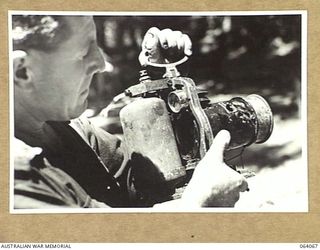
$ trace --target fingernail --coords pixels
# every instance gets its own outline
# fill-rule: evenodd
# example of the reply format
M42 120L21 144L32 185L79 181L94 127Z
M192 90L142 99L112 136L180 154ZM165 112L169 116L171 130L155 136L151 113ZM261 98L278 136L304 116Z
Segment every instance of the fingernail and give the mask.
M221 137L226 139L226 140L230 141L231 136L229 131L227 130L222 130L220 131L219 131L218 135L221 136Z

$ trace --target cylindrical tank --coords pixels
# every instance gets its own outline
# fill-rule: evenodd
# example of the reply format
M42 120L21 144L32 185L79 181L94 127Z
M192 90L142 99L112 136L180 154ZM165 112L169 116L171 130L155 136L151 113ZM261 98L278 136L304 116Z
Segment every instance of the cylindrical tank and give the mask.
M120 118L123 129L124 140L128 150L129 158L134 161L138 159L138 164L141 163L140 166L135 167L140 169L135 171L135 178L140 180L138 185L147 189L152 187L157 188L161 187L165 188L169 187L174 188L175 185L185 177L186 173L185 167L182 164L167 108L165 103L162 99L151 97L153 98L142 98L137 100L123 108L120 113Z

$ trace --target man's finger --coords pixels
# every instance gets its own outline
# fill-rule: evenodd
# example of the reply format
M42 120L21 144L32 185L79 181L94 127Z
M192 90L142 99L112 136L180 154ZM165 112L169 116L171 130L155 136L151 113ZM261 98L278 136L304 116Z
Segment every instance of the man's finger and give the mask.
M159 40L162 48L164 49L173 48L177 46L177 42L174 36L174 34L172 30L170 29L163 29L165 30L161 30L159 34Z
M244 177L243 176L242 182L239 188L240 193L241 192L244 192L249 190L248 183Z
M184 41L184 51L185 55L190 56L192 55L192 43L188 35L184 34L183 33L182 38Z
M179 37L177 37L177 47L179 51L184 52L185 46L185 42L183 38L183 34L180 32L181 33Z
M144 49L139 55L138 59L141 66L147 66L148 60L148 58L146 54L147 53Z
M153 46L157 46L159 40L158 35L159 37L160 30L158 28L154 27L151 27L146 33L143 40L142 45L142 49L146 49L149 50L153 48L155 47Z

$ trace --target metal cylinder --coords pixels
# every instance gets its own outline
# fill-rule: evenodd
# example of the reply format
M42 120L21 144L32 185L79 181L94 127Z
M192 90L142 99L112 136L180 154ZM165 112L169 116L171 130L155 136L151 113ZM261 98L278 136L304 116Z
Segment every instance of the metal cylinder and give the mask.
M144 158L145 163L140 165L149 166L139 171L143 176L140 178L143 185L158 186L163 186L161 184L166 183L164 186L172 187L178 183L186 174L185 168L182 164L180 156L167 109L164 101L158 98L141 98L123 108L120 113L120 118L123 129L124 140L128 149L129 157L132 159L134 155L139 155Z
M250 95L245 98L239 97L232 98L231 100L211 104L209 108L205 108L205 112L208 118L214 135L218 133L220 130L225 129L229 131L231 135L231 141L229 145L229 149L233 149L244 146L248 146L254 143L261 143L267 140L270 136L273 129L273 117L271 109L266 101L260 95Z
M256 143L262 143L266 141L270 136L272 132L273 128L273 115L270 107L266 100L260 96L256 94L252 94L244 98L251 106L255 111L257 122L257 134Z
M168 99L168 106L170 107L171 111L175 113L179 113L182 109L188 107L189 104L186 92L182 90L177 90L170 93L169 92Z

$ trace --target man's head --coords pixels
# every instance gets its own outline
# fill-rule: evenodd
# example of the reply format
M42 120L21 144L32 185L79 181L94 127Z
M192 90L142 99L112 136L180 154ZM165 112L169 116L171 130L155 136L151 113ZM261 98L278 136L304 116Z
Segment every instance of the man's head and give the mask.
M34 49L48 51L55 48L59 42L68 37L70 29L67 24L65 16L55 16L33 15L13 15L12 18L12 30L13 46L13 50L21 50Z
M12 21L13 52L14 66L15 101L23 105L14 105L23 108L32 113L39 121L56 120L68 120L79 116L86 108L89 87L93 74L104 69L104 59L102 54L96 43L96 29L92 18L85 16L13 16Z

